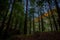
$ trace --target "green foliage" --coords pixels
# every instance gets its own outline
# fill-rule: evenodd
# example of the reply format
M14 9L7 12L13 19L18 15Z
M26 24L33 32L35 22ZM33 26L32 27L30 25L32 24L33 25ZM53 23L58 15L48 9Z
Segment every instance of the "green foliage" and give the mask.
M12 18L11 18L11 23L10 26L15 27L15 24L16 24L16 20L19 20L17 21L18 23L17 24L19 25L17 27L19 27L19 29L20 31L25 30L23 28L24 27L24 21L25 21L25 13L24 13L24 8L26 7L23 5L24 3L23 0L17 0L15 1L14 7L12 11ZM29 11L28 12L29 14L27 15L28 17L27 19L28 19L28 31L29 31L29 28L31 26L31 29L32 29L31 31L33 31L33 23L36 25L34 27L38 27L34 29L38 29L39 30L39 27L38 26L39 26L39 22L36 23L36 24L35 24L35 17L36 15L35 15L35 12L40 17L40 15L39 15L41 11L45 11L42 9L44 5L44 1L42 0L41 1L38 1L36 2L36 0L31 0L29 1L30 2L30 7L32 7L30 9L28 8ZM6 13L7 10L10 10L8 9L8 5L9 5L8 0L0 0L0 4L2 5L0 7L1 9L0 9L0 12L4 16ZM44 28L43 28L45 30L46 27L48 29L48 27L50 27L50 24L49 23L50 23L49 20L48 20L48 23L45 22L45 23L43 22L44 20L47 20L48 19L48 17L46 18L45 19L43 18L43 21L42 21L44 25ZM6 18L6 21L9 19L10 12L9 11L7 12L7 18ZM55 19L57 23L57 19L58 19L58 17L56 17L57 16L57 14L55 14L55 17L56 19ZM2 19L2 16L0 16L0 21ZM36 6L38 6L38 8L37 9L35 9ZM51 0L48 1L51 3ZM42 27L40 28L41 30L40 31L42 30ZM39 10L39 12L35 10ZM5 27L7 22L5 23ZM47 2L48 0L45 0ZM29 4L28 4L28 7L29 7ZM36 19L38 21L38 18ZM41 7L41 10L40 7ZM30 24L31 21L31 24ZM54 24L52 23L54 25ZM40 9L40 10L39 9ZM26 10L25 10L26 11ZM37 13L36 12L37 12ZM39 14L38 14L39 13ZM42 14L43 15L43 14ZM41 18L40 19L41 19ZM33 19L34 19L34 20ZM13 21L12 21L13 20ZM27 22L27 21L26 21ZM33 22L34 21L34 22ZM40 21L41 22L41 21ZM40 25L41 26L41 25ZM36 30L37 31L37 30Z
M7 9L8 5L8 0L0 0L0 8L1 6L0 11L5 11Z
M33 6L34 5L36 0L30 0L30 4Z
M38 6L42 6L43 4L43 2L42 1L38 1L37 4Z
M35 13L35 8L30 8L30 14Z
M23 5L22 4L18 4L16 2L14 6L15 10L16 10L21 13L24 13L23 9L24 9Z
M22 0L16 0L16 2L20 2L21 4Z

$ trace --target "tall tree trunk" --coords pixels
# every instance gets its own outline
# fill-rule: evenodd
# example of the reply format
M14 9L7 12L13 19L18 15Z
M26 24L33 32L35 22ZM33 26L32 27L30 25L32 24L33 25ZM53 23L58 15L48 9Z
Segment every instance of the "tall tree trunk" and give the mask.
M44 30L44 24L43 19L43 15L41 11L42 10L40 6L40 11L41 21L42 33ZM43 11L44 11L44 10L43 9Z
M31 19L32 18L30 14L29 19L30 23L29 30L29 34L31 34L31 22L32 24Z
M15 23L14 30L16 30L18 23L18 19L16 19Z
M34 16L34 12L33 14L33 32L35 32L35 25Z
M6 32L9 27L10 22L12 15L13 9L15 2L15 0L11 1L12 3L12 5L9 17L7 24L6 30Z
M21 20L19 20L19 29L22 35L24 32L22 29ZM22 31L23 31L23 32L22 33Z
M14 30L12 29L14 21L15 18L13 16L11 20L11 24L9 30L10 31Z
M40 32L40 18L39 9L38 11L38 20L39 26L38 24L39 30Z
M51 33L53 31L52 24L51 17L49 11L48 12L48 16L50 24L51 29Z
M17 29L18 25L18 19L16 18L15 26L13 31L15 32L13 33L20 34L19 30L20 31L21 30Z
M27 34L27 24L28 20L27 22L28 14L28 0L26 0L26 13L25 17L24 28L24 34Z
M10 21L12 16L12 13L15 2L15 0L12 1L12 0L10 1L12 2L12 6L9 17L9 21L8 19L6 30L5 30L3 38L6 38L8 35L7 31L9 28Z
M4 26L6 19L8 13L10 8L10 4L12 3L9 3L8 8L4 17L3 18L0 29L0 35L2 31L5 26Z
M60 8L59 8L57 0L54 0L55 2L58 14L58 19L59 29L60 31Z
M49 7L52 17L51 17L53 20L54 25L56 29L57 32L58 28L54 17L53 12L51 8L51 6L49 0L48 1Z
M41 11L42 10L40 6L39 10L40 8L40 12L41 22L42 33L44 31L44 27L43 20L43 15Z

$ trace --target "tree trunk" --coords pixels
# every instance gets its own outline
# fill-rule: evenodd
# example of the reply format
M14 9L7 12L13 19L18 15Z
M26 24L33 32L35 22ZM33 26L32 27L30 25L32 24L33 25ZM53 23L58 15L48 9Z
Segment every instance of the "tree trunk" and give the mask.
M34 12L33 14L33 32L35 32L35 25L34 16Z
M59 29L60 31L60 8L59 8L57 0L54 0L56 5L58 15L58 19Z
M39 30L40 32L40 18L39 9L38 11L38 20L39 26L38 24Z
M53 20L54 25L56 29L57 32L58 28L54 17L53 12L51 8L51 6L49 0L48 0L49 8L52 16L51 17Z
M13 33L20 34L20 30L18 28L17 30L18 24L18 19L16 18L15 26L13 31L15 32Z
M14 30L11 28L15 26L13 26L14 20L16 18L12 17L11 22L11 24L9 30L10 31Z
M9 21L8 19L6 30L5 30L3 38L6 38L8 35L7 31L9 28L10 21L12 16L12 13L15 2L15 0L12 1L12 0L10 1L12 2L12 6L11 11L9 17Z
M15 23L14 30L16 30L18 23L18 19L16 19Z
M26 13L25 17L24 28L24 34L27 34L27 24L28 20L27 22L28 14L28 0L26 0Z
M44 27L43 20L43 15L41 11L42 9L40 7L40 11L41 21L42 33L44 31Z
M12 5L12 6L9 17L7 24L6 30L6 32L9 27L10 23L10 22L12 15L12 13L15 1L13 0Z
M53 30L52 26L51 17L49 12L48 10L48 14L49 18L48 16L49 20L51 29L52 32Z
M41 21L42 33L44 30L44 24L43 19L43 15L41 11L42 10L40 6L40 11ZM44 11L44 10L43 9L43 11Z
M31 22L32 24L31 19L32 18L30 14L29 19L30 23L29 30L29 34L31 34Z
M0 33L1 33L3 29L5 26L4 26L6 19L7 15L9 11L10 5L12 3L9 3L8 8L4 17L3 18L0 29Z

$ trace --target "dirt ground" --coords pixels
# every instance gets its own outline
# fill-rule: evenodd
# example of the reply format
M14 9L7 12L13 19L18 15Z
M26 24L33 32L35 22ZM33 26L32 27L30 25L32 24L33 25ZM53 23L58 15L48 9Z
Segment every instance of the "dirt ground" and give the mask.
M26 35L28 36L24 35L16 35L10 38L9 40L60 40L60 32L40 32L42 33L38 32L40 33L35 33L31 35Z

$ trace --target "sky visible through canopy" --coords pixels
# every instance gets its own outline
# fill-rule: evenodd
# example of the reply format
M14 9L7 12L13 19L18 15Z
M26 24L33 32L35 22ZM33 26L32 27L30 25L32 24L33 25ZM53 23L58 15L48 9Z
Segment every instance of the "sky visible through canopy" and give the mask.
M48 3L46 2L45 1L43 8L44 12L46 13L49 9ZM53 10L55 8L55 4L53 0L52 0L51 7ZM26 0L23 0L24 4L24 12L26 12ZM28 14L30 9L31 8L30 4L30 0L28 0ZM58 0L58 4L60 8L60 0ZM11 12L12 5L11 3L9 11L10 10ZM34 15L37 17L38 16L36 12L35 13ZM39 9L35 8L37 12L37 10ZM9 2L10 4L10 1ZM13 4L13 1L12 2ZM34 7L33 6L33 8L34 8ZM43 11L42 10L42 12L43 12Z
M45 13L49 10L49 7L47 2L45 2L43 8L43 9ZM55 8L55 4L53 0L52 0L51 7L53 10ZM31 7L30 4L30 0L28 0L28 11ZM25 4L24 9L26 12L26 0L24 0L24 6ZM60 8L60 0L58 0L58 4ZM38 16L37 13L33 14L37 17ZM37 12L37 10L39 9L35 8Z

